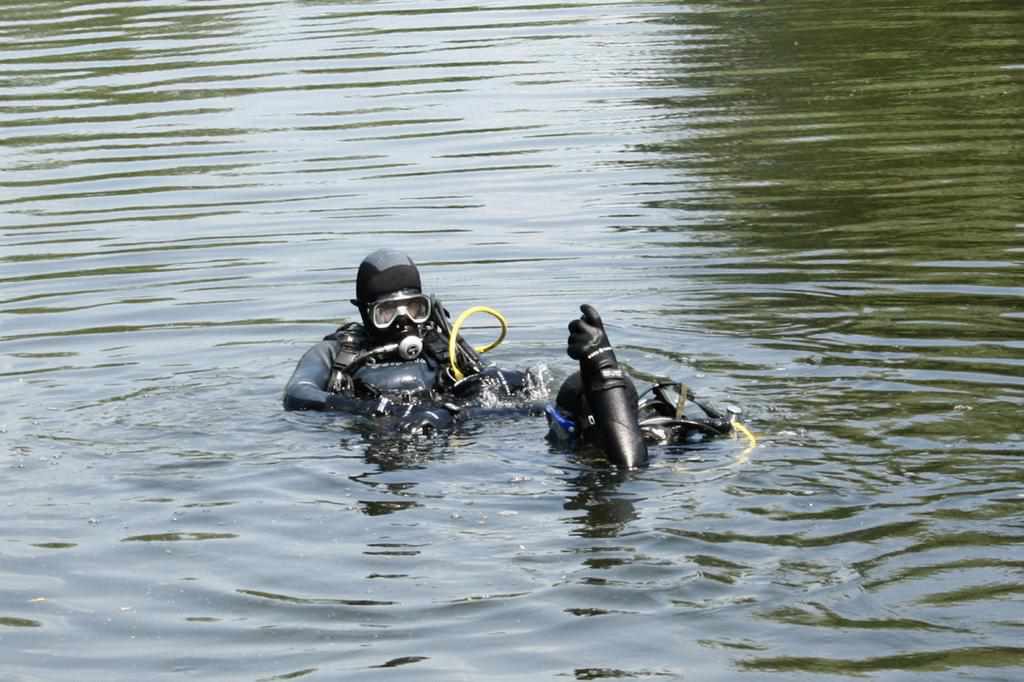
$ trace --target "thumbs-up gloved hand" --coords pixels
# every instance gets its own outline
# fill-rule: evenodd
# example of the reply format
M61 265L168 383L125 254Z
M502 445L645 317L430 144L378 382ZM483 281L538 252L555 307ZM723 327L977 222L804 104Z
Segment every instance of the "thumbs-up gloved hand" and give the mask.
M624 385L622 371L619 367L615 354L608 339L601 317L593 306L586 304L580 306L582 316L569 324L570 335L568 339L567 352L570 357L579 361L584 385L588 390L603 390Z

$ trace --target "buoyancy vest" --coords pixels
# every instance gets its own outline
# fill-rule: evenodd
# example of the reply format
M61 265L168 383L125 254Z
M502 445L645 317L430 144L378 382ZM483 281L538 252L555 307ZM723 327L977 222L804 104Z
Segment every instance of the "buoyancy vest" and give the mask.
M447 345L436 331L429 329L424 332L423 351L418 359L405 361L377 361L361 365L352 372L349 366L360 354L371 349L365 329L360 323L351 322L343 325L323 340L337 343L335 356L327 390L333 393L348 393L361 398L374 398L383 396L403 402L414 402L427 399L431 391L437 389L440 393L443 377L442 364L447 358Z

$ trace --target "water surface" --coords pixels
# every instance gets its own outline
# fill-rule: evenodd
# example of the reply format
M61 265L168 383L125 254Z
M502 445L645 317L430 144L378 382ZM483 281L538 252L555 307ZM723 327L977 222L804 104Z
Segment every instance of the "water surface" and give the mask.
M6 679L607 679L1019 679L1022 675L1024 336L1024 153L1024 11L1004 0L835 3L438 3L310 1L14 1L0 23L0 377L7 400L0 413L0 659ZM507 418L472 423L454 434L407 443L337 415L282 412L280 390L303 351L349 315L357 262L379 246L406 249L451 309L493 304L512 321L511 337L492 357L505 366L548 365L555 383L573 368L564 353L565 325L584 301L599 306L621 358L640 379L678 378L713 400L740 405L761 442L744 462L742 441L657 449L650 469L621 477L599 462L549 449L542 420Z

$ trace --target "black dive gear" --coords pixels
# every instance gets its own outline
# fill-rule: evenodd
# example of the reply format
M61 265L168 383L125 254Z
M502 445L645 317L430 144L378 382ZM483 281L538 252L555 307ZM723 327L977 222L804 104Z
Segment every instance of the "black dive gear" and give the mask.
M394 345L364 349L367 338L360 323L348 323L305 353L285 387L284 407L289 410L330 410L361 416L380 417L399 432L420 433L450 428L478 408L489 410L502 409L502 401L525 395L538 386L537 378L528 373L488 366L454 383L446 370L447 342L432 326L426 332L422 353L414 360L397 361Z
M364 326L354 323L343 325L333 334L325 337L325 341L337 340L342 345L334 360L330 379L325 387L333 394L353 390L357 373L365 377L374 376L380 380L384 393L391 389L404 373L418 372L425 382L428 376L420 369L397 367L415 359L419 365L426 363L430 378L426 389L441 395L451 392L464 397L474 391L483 377L484 365L479 355L466 340L459 336L455 346L459 364L467 376L459 382L452 376L449 355L449 340L452 332L447 311L435 295L428 298L429 318L422 324L417 324L414 328L400 327L402 336L396 341L370 336ZM518 385L512 387L507 380L483 382L497 390L496 395L510 395L523 387ZM523 373L503 371L498 374L503 377L512 377L513 385ZM374 382L362 381L367 387ZM375 341L380 345L371 345Z
M400 342L387 344L361 351L343 365L349 374L353 374L365 364L375 364L379 361L390 359L398 361L403 360L407 361L417 359L421 354L423 347L423 340L417 336L410 335L403 338Z
M351 393L362 398L400 394L405 396L403 402L409 402L412 397L427 398L436 385L441 363L435 358L421 358L425 342L417 335L407 335L396 343L388 343L370 348L344 346L344 340L357 340L362 329L359 324L350 324L341 326L335 334L327 336L324 341L342 340L342 351L335 354L326 388L331 393Z
M733 434L732 419L740 410L730 407L728 416L724 415L711 405L697 399L691 390L681 383L658 383L646 390L640 397L639 405L640 417L640 426L646 438L656 441L687 442ZM703 413L704 417L691 417L684 412L686 404L696 405Z
M459 418L460 408L449 403L424 403L432 388L436 371L426 359L402 363L364 364L352 374L335 373L335 366L359 354L351 348L361 337L361 325L351 324L343 327L306 352L298 364L285 388L284 407L289 410L330 410L361 416L390 418L399 431L410 433L428 432L451 426ZM342 390L331 390L330 383L343 380L336 377L343 377L346 384Z
M691 443L734 434L733 420L740 412L738 408L727 406L725 414L709 404L696 398L693 392L684 385L676 382L664 382L650 387L640 394L638 401L639 428L646 443ZM594 428L596 421L590 409L579 373L574 373L563 382L554 404L546 405L545 410L549 426L548 439L560 445L573 447L581 440L593 440L596 436ZM703 414L698 417L686 413L688 405L695 405Z
M580 308L582 316L570 323L567 353L580 363L580 395L589 409L585 419L593 423L582 425L585 432L590 425L597 431L597 441L610 461L620 468L631 469L644 465L647 460L647 447L639 427L638 398L635 387L619 366L599 314L592 306L584 304Z

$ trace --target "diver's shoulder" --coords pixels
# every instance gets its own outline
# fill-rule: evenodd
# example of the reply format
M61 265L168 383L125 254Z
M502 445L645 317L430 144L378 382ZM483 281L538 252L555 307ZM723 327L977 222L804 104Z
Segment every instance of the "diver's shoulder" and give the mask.
M335 331L325 336L322 341L337 341L347 345L362 347L366 345L368 337L365 327L360 322L344 322Z

